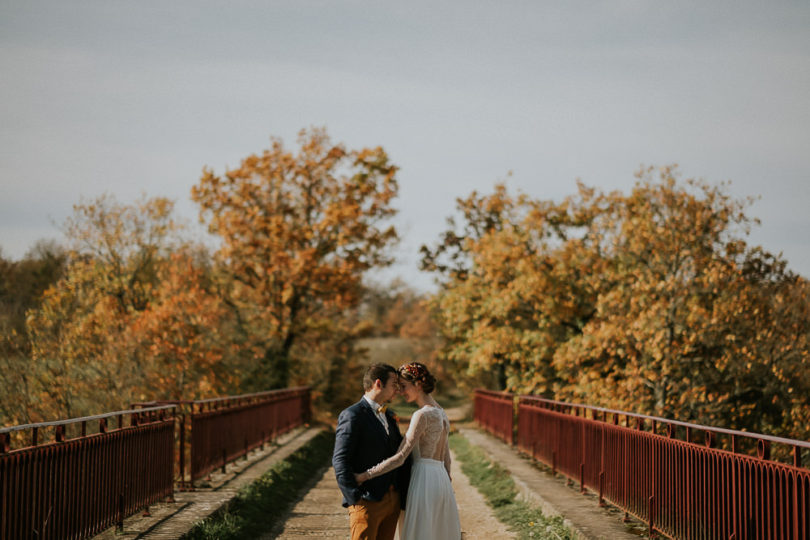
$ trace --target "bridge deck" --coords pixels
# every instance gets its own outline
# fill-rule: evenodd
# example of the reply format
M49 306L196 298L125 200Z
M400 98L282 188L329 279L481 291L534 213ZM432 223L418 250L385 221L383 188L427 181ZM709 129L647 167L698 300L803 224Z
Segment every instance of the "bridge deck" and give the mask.
M345 539L349 538L349 525L348 512L340 506L341 498L332 468L327 468L320 480L294 508L279 535L275 531L261 539L270 540L276 538L280 540L300 540L316 537L338 538ZM462 472L458 463L454 458L452 472L454 488L459 509L463 536L464 540L487 540L516 538L493 515L491 509Z
M176 492L174 503L164 503L151 507L151 517L134 516L126 520L123 533L109 530L95 539L147 538L178 538L190 530L194 523L210 515L234 495L239 488L255 480L277 461L285 458L306 443L318 432L318 428L301 428L282 437L275 445L229 465L227 474L213 473L210 487L191 492ZM509 470L524 497L541 507L547 515L562 515L578 539L602 539L637 540L645 528L629 526L621 522L622 512L598 507L596 497L579 495L578 489L566 486L565 481L533 466L512 447L468 425L460 428L461 433L473 444L483 449L492 460ZM306 495L293 509L285 522L263 538L279 538L289 540L318 537L348 538L348 513L340 504L340 496L332 468L325 468ZM503 525L495 519L491 509L462 472L458 462L454 459L453 481L465 540L515 538Z

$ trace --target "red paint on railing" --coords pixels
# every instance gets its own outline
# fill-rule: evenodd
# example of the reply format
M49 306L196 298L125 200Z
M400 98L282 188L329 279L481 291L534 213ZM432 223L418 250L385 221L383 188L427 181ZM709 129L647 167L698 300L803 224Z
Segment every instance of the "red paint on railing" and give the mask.
M288 431L310 420L310 388L303 387L285 390L279 390L250 395L193 402L191 418L191 482L195 481L216 469Z
M165 406L135 411L124 411L70 420L18 426L0 429L0 528L0 539L45 538L86 538L122 522L124 518L153 503L171 496L173 488L174 407ZM16 449L10 449L10 433L30 431L32 446ZM107 418L118 417L119 426L124 415L129 417L131 425L110 431L106 429ZM41 444L42 431L52 428L55 432L54 442ZM73 439L66 435L67 428L80 423L82 433ZM87 435L87 422L97 422L99 427L98 433Z
M502 392L496 392L478 389L474 394L474 418L482 427L492 434L511 444L514 440L513 432L514 420L514 395Z
M265 444L280 435L309 421L311 416L311 390L308 386L242 395L191 401L170 401L135 403L133 407L152 406L158 404L175 404L181 409L178 433L178 447L177 474L182 487L188 487L217 468L224 468L226 464L246 455L250 451Z
M802 467L801 451L810 447L807 442L741 432L587 406L559 402L528 396L519 396L517 419L517 443L519 448L588 489L647 524L649 532L671 538L764 539L810 539L810 470ZM491 432L505 432L503 424L493 431L491 413L476 406L476 420ZM781 445L792 462L784 463L771 460L771 445ZM739 453L741 442L756 450L756 456ZM489 401L489 393L476 391L476 403ZM682 428L686 440L676 439L678 428ZM726 450L718 448L721 437L725 437ZM694 434L704 432L702 444ZM512 442L507 436L499 435L505 441Z

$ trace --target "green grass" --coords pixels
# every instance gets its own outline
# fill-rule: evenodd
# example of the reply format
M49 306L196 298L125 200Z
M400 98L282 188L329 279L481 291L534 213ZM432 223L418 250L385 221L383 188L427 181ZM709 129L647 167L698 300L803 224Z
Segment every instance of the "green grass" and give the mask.
M466 438L459 434L453 434L450 439L450 446L461 464L462 471L469 477L471 484L475 486L493 509L496 517L521 539L533 539L568 540L573 538L572 534L563 524L562 518L558 516L551 518L544 516L540 510L523 501L516 500L517 489L508 471L496 464L491 463L484 452L468 442Z
M300 496L300 491L330 460L334 444L334 433L330 431L323 431L286 459L274 465L271 469L255 482L243 488L224 510L199 523L182 538L189 540L231 540L257 537L272 529L279 517L283 516Z

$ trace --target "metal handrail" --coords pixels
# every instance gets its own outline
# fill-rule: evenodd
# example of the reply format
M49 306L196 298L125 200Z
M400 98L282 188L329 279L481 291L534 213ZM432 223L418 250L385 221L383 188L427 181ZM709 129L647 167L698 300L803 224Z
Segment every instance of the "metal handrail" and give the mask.
M810 448L810 442L751 432L741 431L696 424L654 416L587 405L559 401L533 396L518 396L521 400L526 399L560 406L568 408L577 408L595 411L645 420L649 420L666 425L675 425L701 431L709 431L728 435L759 439L777 443L805 448Z
M83 417L63 420L42 422L38 423L20 425L0 428L0 434L10 433L27 429L64 425L68 425L83 422L85 422L130 414L138 414L155 411L171 409L176 407L173 405L164 405L147 408L134 410L124 410Z
M281 393L300 391L307 389L309 387L303 386L298 387L287 388L240 395L232 396L228 396L198 400L193 400L192 403L202 404L207 403L211 403L237 399L242 400L255 397L261 397L269 395L278 395Z

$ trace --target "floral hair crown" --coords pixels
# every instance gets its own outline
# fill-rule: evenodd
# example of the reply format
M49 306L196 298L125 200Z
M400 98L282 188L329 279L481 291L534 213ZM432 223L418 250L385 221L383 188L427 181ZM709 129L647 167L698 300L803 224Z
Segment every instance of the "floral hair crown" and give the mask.
M424 381L427 373L427 369L422 365L418 363L410 363L400 368L401 374L406 374L414 380Z

